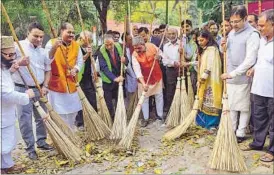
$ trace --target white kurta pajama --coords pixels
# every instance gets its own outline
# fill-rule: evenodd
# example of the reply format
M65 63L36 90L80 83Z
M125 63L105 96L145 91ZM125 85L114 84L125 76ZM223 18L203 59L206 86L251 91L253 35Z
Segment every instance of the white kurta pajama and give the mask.
M248 125L250 117L250 100L251 82L245 75L248 69L249 69L255 64L258 51L260 38L258 33L247 23L246 23L243 29L236 32L233 29L229 34L227 44L227 57L228 61L227 66L228 72L232 79L227 81L227 91L230 110L230 114L234 131L236 131L236 137L245 137L245 130ZM240 118L238 123L238 114L240 111ZM219 49L222 51L222 48Z
M74 130L75 129L75 125L74 125L76 114L77 116L78 111L82 110L82 107L80 99L78 94L77 91L73 93L62 93L49 90L48 98L53 108L62 118L69 126L70 128ZM73 68L77 68L79 72L84 63L81 49L79 46L79 49L76 64ZM49 52L51 50L52 46L52 44L50 40L46 45L45 49ZM53 57L52 61L55 59Z
M1 124L1 130L2 134L1 141L1 169L4 168L8 168L13 167L14 163L11 156L11 152L14 148L16 145L16 129L15 125L16 117L16 105L25 105L29 103L29 98L27 94L26 93L22 93L15 91L15 87L10 74L9 70L3 69L1 69L1 74L0 78L1 82L1 92L2 110L1 114L2 114L0 122Z

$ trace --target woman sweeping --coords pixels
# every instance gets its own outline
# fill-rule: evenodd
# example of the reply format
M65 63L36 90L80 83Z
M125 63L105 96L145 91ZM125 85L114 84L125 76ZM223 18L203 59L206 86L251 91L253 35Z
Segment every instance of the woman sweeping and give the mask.
M207 129L214 131L219 124L220 120L221 103L222 95L222 81L220 77L221 75L221 61L217 43L214 40L208 31L202 30L198 38L199 48L199 55L201 55L200 63L199 76L200 77L198 83L200 88L198 92L199 98L199 102L200 110L196 118L196 123L201 126Z

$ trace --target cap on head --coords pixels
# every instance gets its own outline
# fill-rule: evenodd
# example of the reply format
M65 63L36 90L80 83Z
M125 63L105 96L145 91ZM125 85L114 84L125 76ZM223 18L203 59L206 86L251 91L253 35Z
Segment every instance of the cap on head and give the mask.
M142 38L144 37L138 36L137 36L133 38L132 42L133 46L136 45L144 45L145 43L144 39Z
M16 47L14 45L14 41L12 36L1 36L1 49L4 49Z

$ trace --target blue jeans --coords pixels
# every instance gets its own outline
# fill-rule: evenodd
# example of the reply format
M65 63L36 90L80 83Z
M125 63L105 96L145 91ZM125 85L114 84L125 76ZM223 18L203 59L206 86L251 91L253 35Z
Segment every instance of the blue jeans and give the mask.
M33 104L35 102L32 100L39 100L40 96L38 89L34 88L33 90L35 94L35 98L31 99L29 104L25 105L17 105L17 108L19 120L19 124L20 130L23 140L24 140L27 147L26 149L27 153L35 151L35 140L33 132L32 119L32 112L34 117L36 125L36 130L37 146L43 146L47 143L45 141L47 137L46 129L44 125L43 119L41 117ZM25 92L27 89L24 87L20 87L16 86L15 89L19 92ZM46 106L41 102L40 104L42 108L46 111Z

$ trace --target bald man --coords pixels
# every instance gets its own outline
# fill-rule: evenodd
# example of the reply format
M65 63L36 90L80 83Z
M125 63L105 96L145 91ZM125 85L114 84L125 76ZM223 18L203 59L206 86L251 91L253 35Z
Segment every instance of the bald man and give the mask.
M180 42L178 39L178 32L177 30L173 28L169 28L168 30L169 42L164 45L163 50L164 57L163 58L163 64L166 68L167 83L166 84L166 95L167 93L166 106L166 107L168 111L170 107L174 96L178 74L178 68L180 65L180 54L179 52Z
M121 63L122 63L127 65L128 63L127 57L123 55L122 47L119 43L115 43L113 39L112 35L106 34L104 38L104 44L102 45L98 54L98 58L100 67L100 73L103 83L104 97L106 101L108 109L113 120L114 118L115 113L113 105L112 100L116 100L114 101L117 102L118 90L118 84L124 80L124 79L121 75L120 77Z

